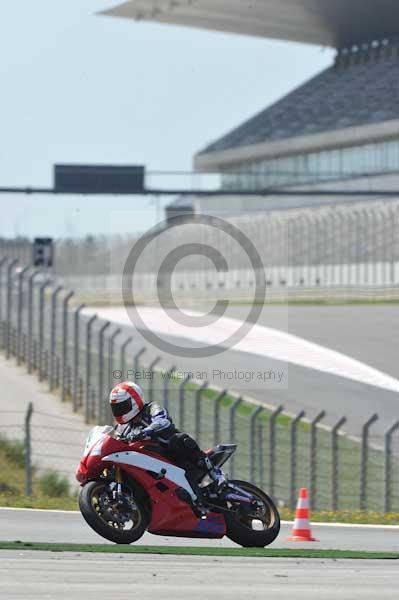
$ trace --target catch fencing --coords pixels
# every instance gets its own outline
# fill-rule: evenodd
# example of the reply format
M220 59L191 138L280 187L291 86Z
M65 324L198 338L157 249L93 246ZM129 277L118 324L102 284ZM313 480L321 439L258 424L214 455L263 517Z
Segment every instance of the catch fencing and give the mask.
M354 202L287 210L276 210L251 213L249 204L248 214L227 217L226 222L254 245L263 265L267 289L266 298L271 300L282 299L395 299L399 298L399 200L390 200ZM201 223L207 216L198 216L172 227L160 228L155 242L143 251L135 265L134 276L135 296L140 299L157 299L163 260L177 249L188 247L194 243L203 244L217 252L226 262L228 268L216 268L200 252L186 256L174 266L171 276L171 288L174 296L185 299L222 297L231 299L252 298L254 294L256 273L248 262L247 242L237 243L233 236L225 235L220 225L215 227ZM94 300L99 293L114 301L120 300L124 267L137 238L117 235L102 240L58 242L57 275L87 298Z
M399 199L358 201L297 209L262 211L248 214L227 217L226 221L241 232L255 247L260 257L267 286L266 300L371 300L399 298ZM216 227L201 226L194 216L175 227L160 227L155 246L149 246L135 266L134 281L136 299L152 300L158 297L160 283L158 277L163 259L177 248L182 248L195 242L204 244L220 253L229 268L216 268L200 253L186 256L184 260L177 263L171 274L171 289L175 297L189 300L214 298L249 299L254 296L255 274L249 264L246 249ZM79 296L90 302L105 300L121 301L122 275L128 257L138 237L121 235L58 240L55 245L55 265L57 278L66 287L79 290ZM0 255L18 259L22 264L26 264L31 253L31 244L27 239L0 240Z
M379 448L369 442L370 428L377 418L373 415L364 426L360 440L348 437L342 431L346 419L340 419L333 428L320 427L320 422L325 415L321 412L312 422L304 421L302 412L292 419L283 414L283 406L271 411L223 391L216 394L206 386L194 387L189 381L165 385L164 402L174 417L178 426L194 435L203 448L210 447L221 441L238 443L238 451L225 466L230 478L250 480L266 490L284 506L294 508L299 487L306 485L310 491L311 507L315 510L371 510L389 512L399 512L399 467L393 444L393 435L399 428L399 422L395 423L382 439L384 446ZM0 411L0 494L41 494L48 474L55 472L68 482L70 491L77 487L73 477L83 449L86 432L75 420L36 411L30 404L26 412Z
M71 411L80 415L85 423L111 423L111 417L107 400L109 389L121 378L125 379L129 373L142 372L141 383L148 399L158 401L169 409L178 427L194 435L202 447L208 447L220 442L235 442L239 446L236 454L227 466L230 476L251 480L266 489L282 503L293 507L298 486L309 485L313 509L340 509L399 510L398 422L393 423L384 436L372 435L378 416L372 415L354 438L344 434L346 421L343 417L332 427L325 427L326 416L323 412L311 422L305 420L303 413L288 416L282 407L271 408L246 397L241 398L226 390L216 390L207 384L179 378L175 367L160 370L158 357L146 361L147 349L119 327L96 316L83 313L83 306L74 302L74 292L63 289L40 271L31 269L17 270L17 262L5 259L0 265L0 347L7 359L12 359L36 376L48 390L57 394L63 403L70 403ZM27 456L31 447L33 458L29 460L39 468L51 461L72 478L82 447L84 436L82 427L77 434L66 431L67 423L54 417L44 426L31 421L29 431L20 429L20 439L24 439ZM2 413L0 421L2 435L10 439L17 439ZM73 464L62 462L67 452L61 446L61 439L73 453ZM54 440L56 444L44 452L42 444ZM6 477L4 469L0 478Z
M74 474L82 451L88 428L75 417L61 416L44 411L28 403L26 411L16 410L11 407L5 410L0 409L0 494L10 495L62 495L72 491L76 485ZM58 482L62 482L61 494L57 490Z

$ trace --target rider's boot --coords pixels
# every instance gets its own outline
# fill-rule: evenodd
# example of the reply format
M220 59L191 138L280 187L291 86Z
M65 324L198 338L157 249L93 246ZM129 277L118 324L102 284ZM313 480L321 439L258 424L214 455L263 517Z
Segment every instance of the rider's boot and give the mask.
M215 493L219 493L226 483L226 478L220 468L214 466L206 455L200 459L200 463L204 466L205 474L201 481L199 485L202 489Z

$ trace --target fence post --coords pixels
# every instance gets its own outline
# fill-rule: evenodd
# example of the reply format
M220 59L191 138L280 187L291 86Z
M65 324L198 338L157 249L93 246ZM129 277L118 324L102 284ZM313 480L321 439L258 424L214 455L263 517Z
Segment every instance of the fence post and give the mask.
M38 355L37 348L37 341L35 338L33 345L33 367L35 371L37 368L38 361L37 360L37 353Z
M88 411L92 418L94 417L94 411L96 395L95 388L92 388L90 385L89 390L89 398L88 403L89 407Z
M195 405L194 409L195 411L195 438L199 446L201 446L200 442L201 432L201 400L203 391L208 387L208 382L206 381L195 391L195 401L194 399Z
M22 335L23 297L23 292L24 274L28 271L30 267L26 265L21 271L18 275L18 294L17 317L17 347L16 351L17 361L17 365L21 365L21 357Z
M30 401L25 417L25 453L24 457L25 467L25 496L32 496L32 470L31 447L31 421L33 410L33 405Z
M230 438L230 442L234 444L236 437L236 426L235 419L237 410L243 401L242 397L238 397L233 403L230 408L229 420ZM235 454L232 454L230 461L230 475L232 479L234 477L235 467Z
M147 348L146 347L142 347L134 356L134 370L135 374L138 373L139 369L139 363L140 359L142 356L147 350Z
M149 366L149 371L150 377L148 391L148 398L149 402L153 402L153 388L154 370L155 366L160 362L161 358L162 357L156 357Z
M46 349L43 354L43 362L44 364L43 369L43 373L44 379L48 379L48 367L49 359L48 350Z
M55 385L56 389L58 389L60 385L60 359L59 355L56 355L56 359L55 376Z
M189 382L190 378L190 376L186 376L179 386L179 429L184 430L185 416L184 404L185 398L185 387L188 382Z
M28 373L32 373L32 368L33 342L33 292L34 278L40 274L42 271L36 270L29 276L28 283L28 338L27 359Z
M176 366L172 366L170 370L169 371L165 373L164 385L163 396L163 405L166 410L168 410L169 404L169 380L172 375L175 371L176 370Z
M72 396L72 369L70 365L67 365L66 372L66 395L70 397Z
M73 409L76 413L78 406L78 387L80 356L80 326L79 328L80 320L80 315L81 311L85 308L85 304L80 304L76 309L74 313L74 346L73 369Z
M392 436L395 431L399 429L399 420L392 424L386 432L384 436L384 475L385 473L384 482L384 512L391 512L392 502L391 503L392 489Z
M373 414L363 426L362 430L361 451L361 462L360 485L360 510L367 510L367 494L368 472L368 446L369 432L371 425L378 420L378 414Z
M38 331L39 335L38 342L38 373L39 381L42 381L42 364L44 341L44 297L45 289L51 284L51 280L46 280L40 285L39 292L39 316Z
M100 422L103 418L104 412L104 401L103 397L104 377L104 335L106 330L110 327L111 323L107 320L102 326L99 332L99 347L98 366L99 370L98 379L98 417Z
M63 302L63 328L62 351L62 369L61 374L62 378L61 385L61 400L63 403L66 399L66 375L68 364L68 304L71 299L74 295L73 290L64 297Z
M16 331L14 327L12 325L10 332L10 355L14 356L15 358L16 352Z
M55 366L56 344L57 317L57 298L62 289L62 286L57 286L53 291L51 297L51 315L50 338L50 368L49 385L49 389L51 392L54 388L54 376Z
M332 474L332 510L334 511L338 510L338 506L339 490L338 488L339 484L338 472L339 468L338 457L338 434L339 430L347 421L346 417L342 417L334 426L331 431Z
M121 332L121 328L117 328L109 337L108 342L108 379L107 377L108 389L110 390L114 387L113 376L114 349L115 341L117 337Z
M309 487L310 493L309 506L311 510L315 507L316 503L317 484L317 425L326 415L326 411L322 411L312 420L310 428L310 474L309 478L310 480Z
M26 363L27 358L26 351L26 335L24 332L22 335L22 361Z
M258 406L253 412L250 417L250 424L249 433L250 437L249 441L250 455L250 482L255 483L256 463L256 421L260 413L264 410L264 406Z
M389 258L390 264L390 272L389 277L390 285L393 286L395 285L395 249L397 234L398 225L397 222L397 214L394 208L389 211L389 219L391 227L390 228L390 244L389 242L390 250L390 254Z
M7 291L6 322L6 336L5 340L6 354L6 358L9 359L10 357L10 342L11 320L11 315L12 293L12 272L14 268L18 263L18 259L14 259L8 264L7 269Z
M85 422L89 423L90 419L94 416L91 411L94 407L91 406L91 390L90 386L91 372L91 350L92 332L92 328L94 323L97 319L97 315L93 315L89 320L87 324L86 335L86 374L85 387L86 385L85 394Z
M78 381L77 397L78 397L77 407L80 408L83 406L84 390L84 383L82 378L80 377Z
M274 495L275 481L275 466L274 462L275 454L275 427L277 418L283 410L283 406L279 405L270 415L269 420L269 491L272 496Z
M262 423L258 423L257 430L257 439L259 458L258 465L259 485L262 490L264 486L264 451L263 436L263 432L264 428Z
M3 303L3 278L2 271L3 265L7 263L8 259L7 255L1 259L0 260L0 339L1 347L4 347L4 333L5 329L3 327L2 313Z
M296 502L297 484L296 478L297 456L297 428L300 421L305 415L305 411L302 410L292 419L290 429L290 508L294 510Z
M133 337L128 337L125 341L121 346L120 353L120 368L122 375L122 380L126 378L125 374L126 360L126 350L129 344L133 342Z
M225 388L217 397L214 402L214 424L213 422L214 435L213 437L215 445L220 443L220 412L221 404L223 400L227 394L227 390Z

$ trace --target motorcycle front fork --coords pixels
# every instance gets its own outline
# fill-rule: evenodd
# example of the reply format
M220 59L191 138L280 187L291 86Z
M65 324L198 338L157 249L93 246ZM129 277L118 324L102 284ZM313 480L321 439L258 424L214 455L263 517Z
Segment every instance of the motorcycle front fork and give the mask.
M122 486L123 480L121 471L119 467L116 467L115 472L115 485L111 484L111 485L113 500L121 502L122 500Z

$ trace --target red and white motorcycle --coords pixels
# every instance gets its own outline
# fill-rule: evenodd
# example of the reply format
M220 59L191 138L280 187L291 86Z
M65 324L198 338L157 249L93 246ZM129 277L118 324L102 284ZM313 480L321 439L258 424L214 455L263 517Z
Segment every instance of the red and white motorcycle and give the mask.
M138 540L146 531L158 535L198 538L221 538L226 535L235 542L245 547L263 547L272 543L279 533L280 521L278 510L270 497L252 484L242 481L226 479L226 483L215 491L209 476L205 476L196 492L186 477L186 472L165 455L165 449L152 440L128 441L117 436L113 427L93 427L89 435L76 475L82 487L79 498L80 510L87 523L99 534L105 538L119 544L129 544ZM228 444L209 449L206 453L214 467L220 468L236 450L236 445ZM198 511L199 495L202 512Z

